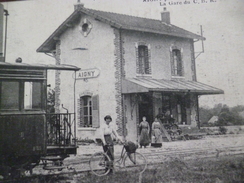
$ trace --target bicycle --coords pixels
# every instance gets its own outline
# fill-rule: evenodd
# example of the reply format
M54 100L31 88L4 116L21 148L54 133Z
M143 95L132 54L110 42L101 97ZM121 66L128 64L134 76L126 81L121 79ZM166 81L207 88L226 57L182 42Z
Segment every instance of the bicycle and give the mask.
M127 144L132 143L135 145L133 142L124 142L123 145L119 159L115 161L111 161L110 157L108 156L108 152L110 148L107 148L108 149L105 153L103 152L97 152L92 155L89 162L90 169L92 173L98 176L102 176L106 175L110 172L111 168L113 171L114 167L117 167L122 168L137 167L139 171L139 173L143 173L146 170L147 166L147 161L145 157L141 153L137 152L136 153L136 149L131 151ZM108 147L111 147L111 145L108 145Z

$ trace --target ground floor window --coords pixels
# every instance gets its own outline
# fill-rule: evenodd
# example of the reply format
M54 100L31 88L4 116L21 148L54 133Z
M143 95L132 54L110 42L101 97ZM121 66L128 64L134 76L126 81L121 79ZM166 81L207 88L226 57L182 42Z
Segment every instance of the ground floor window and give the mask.
M84 96L80 98L80 126L87 127L92 127L92 104L91 97L89 96Z
M93 96L89 96L85 95L87 96L82 96L80 97L78 102L79 108L79 112L78 116L79 122L79 127L99 127L99 117L98 108L99 110L98 101L98 97L97 95Z

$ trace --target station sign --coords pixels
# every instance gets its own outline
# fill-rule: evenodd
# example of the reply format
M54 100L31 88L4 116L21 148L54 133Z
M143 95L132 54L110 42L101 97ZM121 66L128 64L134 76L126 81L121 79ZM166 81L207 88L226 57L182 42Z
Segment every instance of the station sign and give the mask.
M95 78L99 76L100 72L100 70L96 68L94 68L92 69L80 70L76 72L76 78L77 80L82 79L84 80L85 79Z

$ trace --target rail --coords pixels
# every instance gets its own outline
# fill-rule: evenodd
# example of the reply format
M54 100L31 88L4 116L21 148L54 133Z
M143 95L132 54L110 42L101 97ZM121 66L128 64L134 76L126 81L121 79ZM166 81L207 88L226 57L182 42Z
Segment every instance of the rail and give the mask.
M51 114L46 114L46 119L47 137L47 145L50 146L65 146L76 145L75 136L74 137L75 131L75 127L74 129L75 122L75 118L74 113L52 113L54 114L49 113Z

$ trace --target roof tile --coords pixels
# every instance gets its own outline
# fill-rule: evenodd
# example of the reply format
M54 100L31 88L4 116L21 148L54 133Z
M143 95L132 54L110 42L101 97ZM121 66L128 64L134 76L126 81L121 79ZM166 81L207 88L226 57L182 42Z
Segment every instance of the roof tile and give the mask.
M159 20L140 17L133 16L122 14L115 13L89 9L82 7L71 14L49 37L37 50L37 52L49 52L54 49L55 43L54 37L58 37L64 32L68 29L67 24L72 23L80 16L80 13L83 13L93 17L105 23L107 23L114 27L119 29L130 30L159 34L184 38L205 40L205 38L201 36L188 31L178 27L171 24L168 24Z

